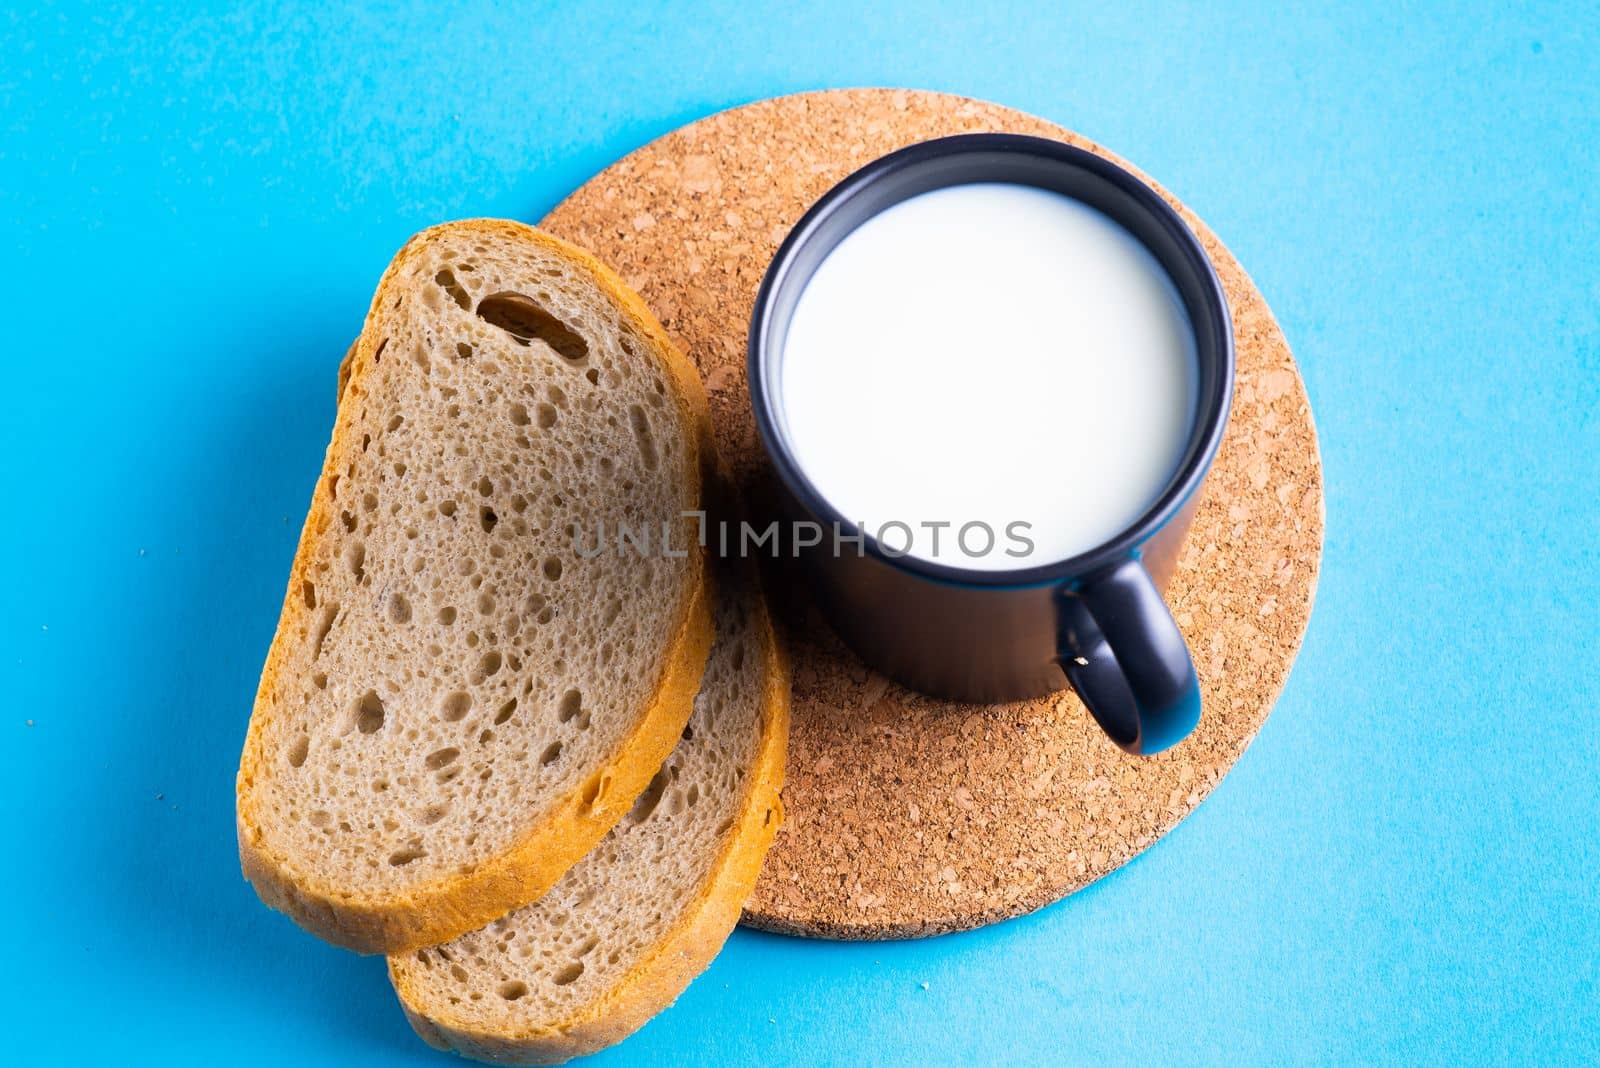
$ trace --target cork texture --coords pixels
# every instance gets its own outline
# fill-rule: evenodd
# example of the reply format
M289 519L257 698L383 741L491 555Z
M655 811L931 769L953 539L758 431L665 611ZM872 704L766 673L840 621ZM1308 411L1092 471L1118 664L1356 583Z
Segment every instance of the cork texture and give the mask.
M829 938L874 939L927 935L978 926L1039 908L1113 871L1168 832L1212 791L1263 725L1286 679L1312 610L1323 532L1322 482L1314 426L1304 387L1284 338L1263 298L1233 256L1191 212L1163 192L1202 239L1226 287L1234 322L1239 374L1230 426L1167 596L1194 655L1203 688L1204 715L1194 735L1153 759L1128 756L1108 742L1070 691L1027 702L979 706L935 700L897 686L865 667L838 642L798 586L776 575L775 600L795 662L790 765L783 796L788 816L746 910L745 922L771 930ZM913 142L956 133L1002 131L1058 138L1130 165L1066 129L1010 109L947 94L877 89L810 93L764 101L705 118L637 150L581 187L542 222L548 230L590 249L636 288L706 378L720 450L752 502L771 500L771 476L754 427L745 384L746 335L752 303L765 269L790 226L834 183L873 159Z

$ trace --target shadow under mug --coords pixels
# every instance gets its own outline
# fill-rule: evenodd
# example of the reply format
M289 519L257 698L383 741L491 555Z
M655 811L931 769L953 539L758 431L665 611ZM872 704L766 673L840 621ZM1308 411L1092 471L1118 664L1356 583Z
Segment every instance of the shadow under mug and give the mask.
M1162 197L1130 173L1100 157L1062 142L1016 135L974 133L917 143L866 165L826 193L790 232L765 275L753 308L748 355L751 398L758 430L779 477L783 502L791 517L852 538L847 552L830 536L814 547L794 546L822 611L841 638L871 666L913 689L942 698L991 702L1034 698L1072 685L1109 738L1131 754L1154 754L1180 741L1199 722L1200 692L1192 658L1162 596L1222 437L1231 404L1235 356L1225 291L1199 241ZM1102 211L1136 237L1168 273L1184 304L1194 332L1198 362L1198 411L1176 472L1149 510L1116 537L1070 559L1009 571L966 569L887 552L869 533L830 506L798 465L779 428L776 376L789 323L801 293L824 258L857 226L897 203L934 189L979 182L1022 184L1063 194ZM1085 463L1084 457L1061 457L1061 463Z

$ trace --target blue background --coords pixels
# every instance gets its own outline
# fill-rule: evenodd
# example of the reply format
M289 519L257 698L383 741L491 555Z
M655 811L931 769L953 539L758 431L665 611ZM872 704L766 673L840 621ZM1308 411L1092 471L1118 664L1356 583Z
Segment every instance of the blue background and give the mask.
M1298 353L1322 436L1329 525L1319 601L1305 648L1279 706L1250 752L1198 812L1139 860L1069 901L989 930L915 943L840 946L742 932L674 1008L595 1063L1572 1062L1600 1057L1600 638L1600 20L1591 6L1497 8L1405 3L1283 5L1233 1L1200 6L853 3L542 8L431 2L344 13L301 7L59 5L0 14L0 248L5 250L0 500L4 500L0 853L0 1032L20 1062L445 1064L410 1035L376 960L329 949L260 906L236 869L231 786L250 702L332 416L335 364L358 327L380 270L411 231L446 218L486 214L535 219L600 167L685 121L769 95L840 85L904 85L962 92L1034 111L1093 137L1149 170L1207 220L1255 275Z

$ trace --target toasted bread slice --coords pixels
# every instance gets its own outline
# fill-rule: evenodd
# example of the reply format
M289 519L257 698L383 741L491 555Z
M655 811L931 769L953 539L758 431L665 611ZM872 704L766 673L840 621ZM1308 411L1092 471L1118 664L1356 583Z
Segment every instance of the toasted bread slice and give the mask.
M707 966L736 924L782 816L779 799L788 727L789 680L757 587L747 573L716 564L716 639L694 713L675 751L625 819L542 899L486 927L443 945L389 957L390 977L414 1029L431 1045L497 1064L549 1064L586 1054L623 1039L664 1008Z
M250 721L237 781L238 838L243 869L264 900L323 938L361 952L395 952L449 940L538 898L627 812L671 750L690 712L712 636L703 554L694 547L710 433L699 377L618 277L580 250L518 223L478 219L419 233L390 264L341 379L341 402ZM651 538L649 551L617 552L613 542L623 526Z

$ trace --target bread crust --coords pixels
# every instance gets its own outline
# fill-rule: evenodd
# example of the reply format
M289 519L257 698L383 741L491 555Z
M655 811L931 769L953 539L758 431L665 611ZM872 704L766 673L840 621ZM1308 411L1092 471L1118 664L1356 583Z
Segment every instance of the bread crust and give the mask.
M399 953L451 940L538 899L619 821L673 749L691 711L714 635L704 550L691 555L692 591L675 629L654 696L611 757L557 803L550 816L505 851L467 874L442 877L416 887L380 894L356 892L315 875L267 844L253 789L256 777L271 774L263 748L263 720L289 651L288 643L306 609L295 592L311 569L312 549L333 521L332 503L315 490L291 570L279 624L263 668L236 780L236 825L242 872L267 905L285 913L311 933L358 953ZM643 303L621 279L587 252L524 224L504 220L478 219L445 224L416 234L395 256L380 282L360 336L339 367L339 392L359 391L373 363L376 333L384 300L403 269L443 230L457 230L536 243L582 269L648 340L677 387L670 393L693 432L700 455L694 499L704 504L709 457L713 455L709 407L698 374ZM319 489L349 427L337 418L318 485Z
M699 895L668 934L605 995L587 1004L582 1012L548 1026L514 1033L487 1033L464 1018L452 1018L448 1006L423 1007L420 996L391 958L389 974L407 1018L422 1039L436 1048L495 1063L530 1065L555 1064L598 1051L627 1037L664 1009L710 964L739 920L744 902L752 892L766 853L784 817L780 796L786 764L790 693L789 665L763 601L757 596L766 667L760 738L736 829L728 836Z

